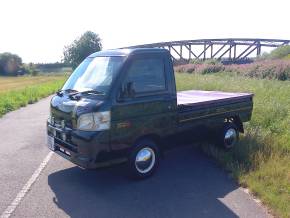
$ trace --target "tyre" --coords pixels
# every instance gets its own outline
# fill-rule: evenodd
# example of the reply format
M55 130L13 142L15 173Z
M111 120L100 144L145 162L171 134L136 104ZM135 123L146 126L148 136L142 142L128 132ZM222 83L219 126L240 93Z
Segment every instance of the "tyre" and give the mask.
M159 159L160 157L159 150L156 144L152 141L148 139L144 139L137 142L134 147L130 155L128 163L130 177L137 179L143 179L151 176L159 165Z
M218 132L217 141L218 145L228 150L232 148L238 143L239 139L239 132L237 127L234 123L228 122L226 122L223 127L221 131Z

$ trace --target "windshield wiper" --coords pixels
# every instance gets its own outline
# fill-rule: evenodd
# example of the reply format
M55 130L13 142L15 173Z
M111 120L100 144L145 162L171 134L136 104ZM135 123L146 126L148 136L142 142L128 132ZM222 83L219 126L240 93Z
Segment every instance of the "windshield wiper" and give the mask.
M62 90L60 91L69 92L79 92L77 90L73 89L64 89L66 90Z
M63 96L63 92L67 92L72 93L70 92L78 93L78 91L73 89L69 89L61 90L61 89L57 91L56 94L61 97Z
M91 94L100 95L104 95L105 93L101 91L95 90L86 90L88 91L78 92L81 94Z
M74 100L80 100L82 95L85 94L101 95L105 95L105 93L101 91L93 90L89 90L80 92L79 91L69 94L69 98L73 99Z

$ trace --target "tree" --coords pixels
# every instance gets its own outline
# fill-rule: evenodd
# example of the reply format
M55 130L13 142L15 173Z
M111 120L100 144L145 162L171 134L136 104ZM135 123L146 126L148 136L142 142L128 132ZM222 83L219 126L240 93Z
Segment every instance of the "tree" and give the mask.
M0 54L0 74L5 75L12 76L17 75L17 74L20 69L22 65L22 60L18 55L7 52Z
M87 31L80 37L74 40L72 44L65 46L64 51L64 62L69 64L74 68L75 68L89 55L102 49L101 39L100 39L99 35L91 31Z
M285 45L280 47L279 47L275 49L272 51L271 52L269 56L270 56L270 58L274 59L278 59L287 57L290 53L290 45Z

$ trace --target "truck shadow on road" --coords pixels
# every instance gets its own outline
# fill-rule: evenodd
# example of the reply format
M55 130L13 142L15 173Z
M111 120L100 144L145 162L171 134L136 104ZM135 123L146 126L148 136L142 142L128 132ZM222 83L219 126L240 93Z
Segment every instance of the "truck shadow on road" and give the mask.
M50 174L48 178L48 183L56 197L54 203L70 217L123 217L127 218L148 217L176 217L180 218L193 217L236 217L238 216L219 199L238 188L231 179L210 160L194 148L186 147L185 148L172 150L166 154L162 161L158 170L154 176L146 180L140 181L132 181L126 178L125 173L125 166L117 166L110 168L93 171L82 170L77 167L70 168Z

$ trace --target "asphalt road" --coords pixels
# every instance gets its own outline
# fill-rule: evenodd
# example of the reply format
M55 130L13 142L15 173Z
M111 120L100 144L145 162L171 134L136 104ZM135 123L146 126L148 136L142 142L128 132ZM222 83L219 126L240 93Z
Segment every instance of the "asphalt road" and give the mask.
M96 170L82 170L53 153L46 166L43 162L50 152L45 146L45 123L48 113L49 97L37 103L10 113L0 119L0 217L10 207L14 205L14 210L7 216L14 217L114 217L134 218L143 217L162 217L166 218L175 217L179 218L194 217L270 217L265 208L258 203L248 194L234 183L223 170L216 166L214 162L195 149L188 146L178 149L174 149L167 153L161 162L159 169L153 177L143 181L131 181L125 175L125 165ZM40 165L44 168L39 175L33 176ZM29 187L24 185L30 182L32 177L37 180ZM27 187L28 193L20 192L23 188ZM21 198L15 201L19 193Z

